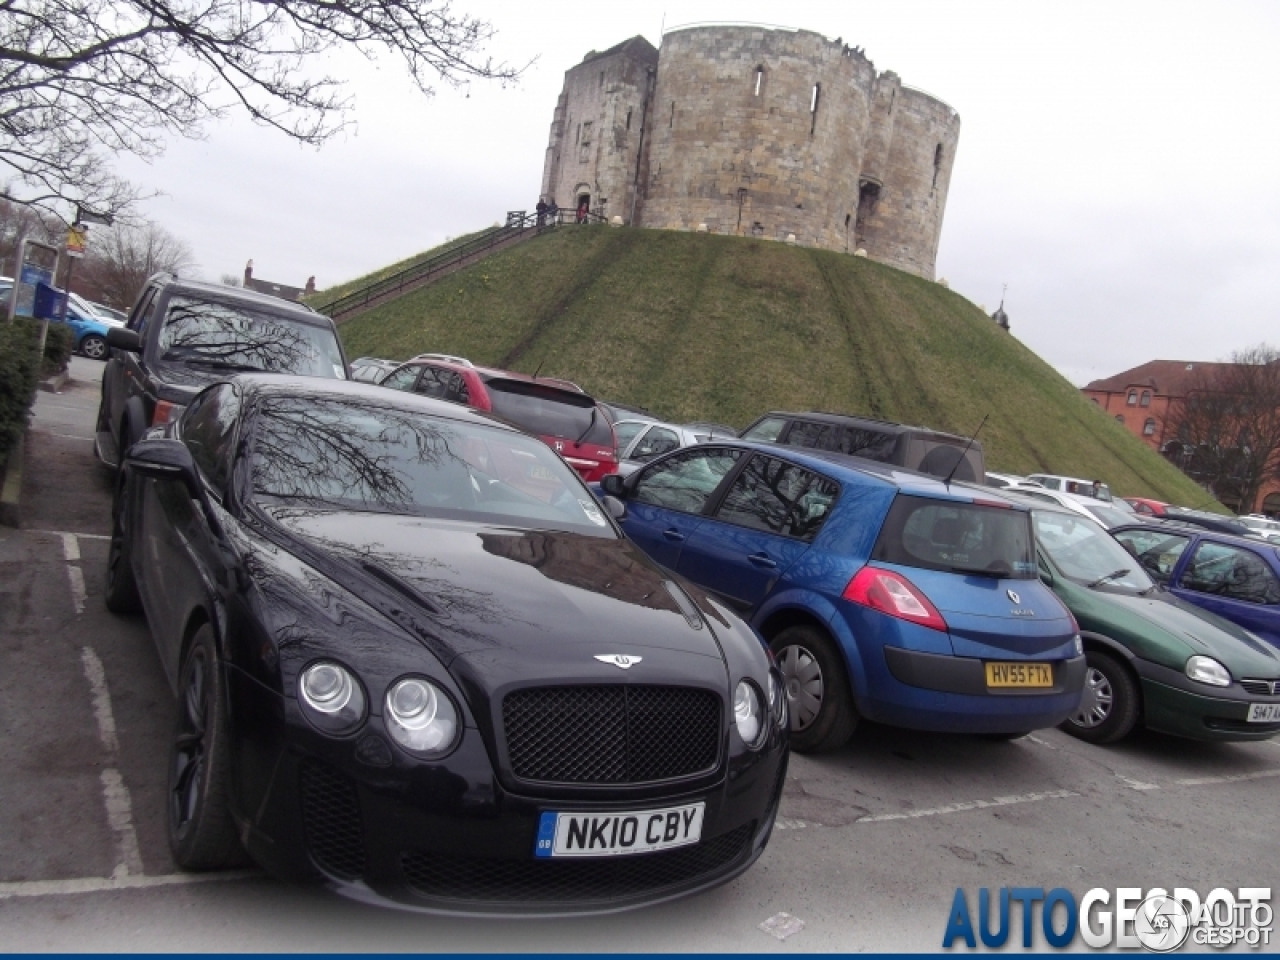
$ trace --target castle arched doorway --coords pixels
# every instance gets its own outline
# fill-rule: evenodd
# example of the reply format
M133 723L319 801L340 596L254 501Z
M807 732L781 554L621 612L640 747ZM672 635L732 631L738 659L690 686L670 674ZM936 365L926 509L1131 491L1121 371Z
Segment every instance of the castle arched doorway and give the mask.
M580 192L577 196L576 209L578 222L585 222L590 209L591 195L587 192Z

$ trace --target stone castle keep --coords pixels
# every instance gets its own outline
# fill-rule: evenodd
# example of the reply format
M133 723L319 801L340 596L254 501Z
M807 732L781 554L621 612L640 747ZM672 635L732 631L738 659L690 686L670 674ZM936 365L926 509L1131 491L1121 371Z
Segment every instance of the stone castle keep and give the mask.
M861 51L811 32L743 26L698 26L667 31L660 51L639 35L603 53L592 52L567 72L552 122L543 175L542 198L565 208L581 208L633 225L655 228L760 236L845 252L864 251L872 259L932 280L960 122L957 112L936 98L905 86L892 71L878 72Z

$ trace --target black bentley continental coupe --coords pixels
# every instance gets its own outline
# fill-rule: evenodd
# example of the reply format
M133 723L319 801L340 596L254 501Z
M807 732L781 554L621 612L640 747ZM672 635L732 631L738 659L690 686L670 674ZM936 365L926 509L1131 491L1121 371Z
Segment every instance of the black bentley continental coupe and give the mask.
M188 870L212 870L251 858L282 879L321 879L349 896L453 913L583 913L629 908L703 890L740 874L761 854L772 829L787 762L786 701L766 650L747 624L696 587L661 570L623 537L616 522L623 504L598 500L548 446L493 417L450 404L355 383L249 374L207 388L173 423L132 446L125 460L114 507L107 603L114 612L144 610L180 708L169 756L169 836L176 863Z

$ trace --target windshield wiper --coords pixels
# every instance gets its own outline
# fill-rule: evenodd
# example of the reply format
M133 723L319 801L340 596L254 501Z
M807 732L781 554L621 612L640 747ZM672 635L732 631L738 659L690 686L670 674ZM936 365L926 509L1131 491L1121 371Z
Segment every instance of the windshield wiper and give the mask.
M1094 581L1087 584L1087 588L1094 588L1108 581L1126 575L1131 572L1130 568L1120 568L1099 578Z
M244 372L264 372L263 368L244 364L239 364L225 361L188 356L166 352L161 359L171 361L180 361L190 364L216 369L230 370Z
M597 414L597 408L593 406L590 420L586 429L579 436L575 442L577 444L581 444L582 440L595 426Z

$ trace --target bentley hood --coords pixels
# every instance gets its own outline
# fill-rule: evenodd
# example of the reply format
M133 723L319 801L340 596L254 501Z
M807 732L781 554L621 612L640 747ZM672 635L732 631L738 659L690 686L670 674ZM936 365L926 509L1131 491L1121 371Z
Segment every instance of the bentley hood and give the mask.
M532 531L421 517L274 507L267 514L301 547L300 558L316 566L322 558L332 558L339 566L321 571L359 594L365 592L349 580L357 576L373 591L398 603L417 627L415 631L451 671L457 658L479 656L482 660L535 674L574 647L573 660L581 662L584 654L619 655L693 655L714 660L723 675L723 655L711 626L719 617L704 618L686 592L669 579L629 541L557 531Z

